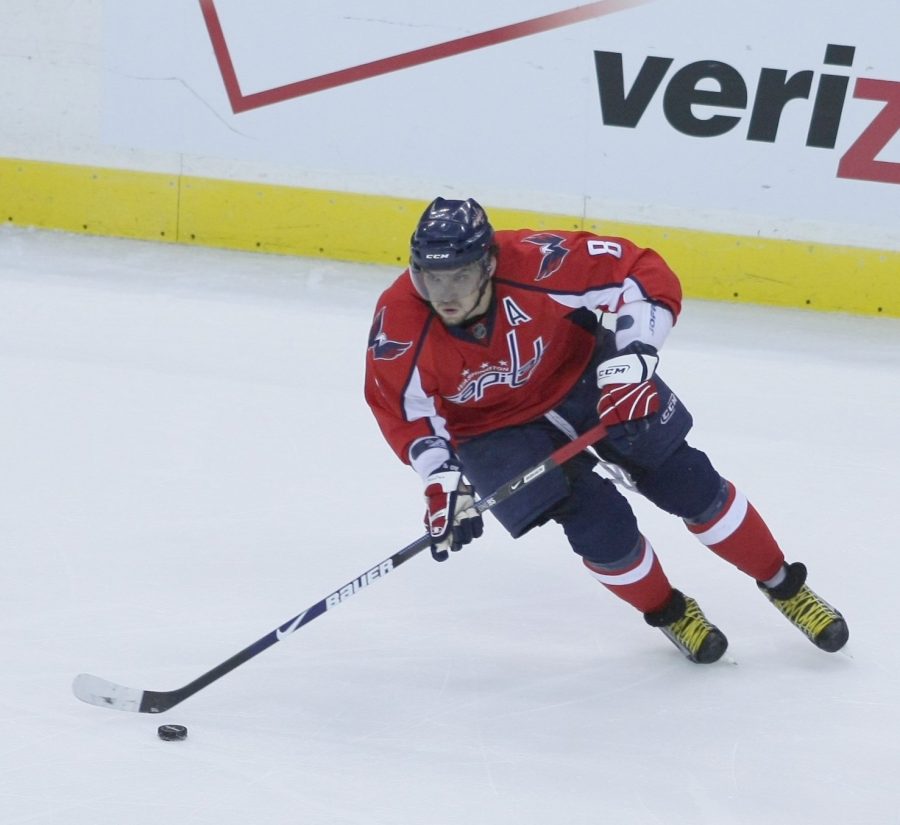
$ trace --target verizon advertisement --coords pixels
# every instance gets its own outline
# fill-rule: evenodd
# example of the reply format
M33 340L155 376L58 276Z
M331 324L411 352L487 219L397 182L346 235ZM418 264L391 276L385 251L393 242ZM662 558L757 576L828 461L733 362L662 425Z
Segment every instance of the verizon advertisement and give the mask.
M635 128L665 80L665 90L661 92L663 112L670 126L681 134L699 138L719 137L746 122L746 140L774 143L778 137L780 123L787 104L794 100L811 101L805 146L826 149L836 148L850 77L833 71L852 68L856 47L849 45L827 44L823 61L825 68L819 75L813 68L790 73L785 69L762 67L752 102L748 96L748 83L734 66L719 60L696 61L670 72L674 59L648 55L630 89L625 90L622 53L595 51L595 58L603 121L604 125ZM877 159L900 131L900 83L882 79L856 78L853 97L884 102L884 106L840 156L836 171L839 177L900 184L900 163ZM697 112L705 107L720 112L701 116Z
M816 0L761 0L749 5L704 0L610 0L573 6L550 0L521 0L513 6L461 0L450 7L397 0L333 0L329 4L233 0L137 0L105 3L100 140L111 147L172 154L187 173L429 199L436 194L468 194L494 205L618 220L900 250L900 30L900 5L894 0L858 0L852 11Z

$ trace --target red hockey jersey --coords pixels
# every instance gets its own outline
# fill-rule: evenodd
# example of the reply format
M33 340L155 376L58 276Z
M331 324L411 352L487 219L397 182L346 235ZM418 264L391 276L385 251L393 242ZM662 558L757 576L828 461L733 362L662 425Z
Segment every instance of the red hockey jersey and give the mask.
M455 443L492 430L533 420L556 406L579 379L593 354L596 310L616 312L623 304L641 300L662 304L677 318L681 307L681 289L677 277L657 253L617 237L602 237L586 232L520 230L495 232L498 264L493 280L494 296L487 316L463 327L447 327L418 294L407 270L379 298L368 342L365 395L384 436L401 460L409 464L409 445L419 438L438 435Z

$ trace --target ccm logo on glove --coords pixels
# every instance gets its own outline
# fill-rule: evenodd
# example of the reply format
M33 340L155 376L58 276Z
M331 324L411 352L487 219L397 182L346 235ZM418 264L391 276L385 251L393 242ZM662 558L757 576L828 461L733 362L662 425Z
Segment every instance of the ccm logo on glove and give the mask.
M634 342L612 359L602 362L597 369L597 383L602 391L597 410L600 421L608 427L630 423L650 416L659 411L659 396L652 378L659 360L654 347L640 342Z

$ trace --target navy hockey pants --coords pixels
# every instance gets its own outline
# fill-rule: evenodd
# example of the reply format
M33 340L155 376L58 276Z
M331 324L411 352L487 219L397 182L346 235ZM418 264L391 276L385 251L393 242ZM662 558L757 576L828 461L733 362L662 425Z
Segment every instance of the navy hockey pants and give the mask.
M561 525L573 550L589 561L610 569L626 563L640 541L639 529L630 504L613 483L592 471L597 461L585 451L492 509L492 513L515 538L552 519ZM723 481L704 452L689 446L685 440L693 418L673 392L657 376L661 410L630 435L623 426L611 428L607 438L595 445L599 455L628 471L639 492L658 507L681 518L692 519L707 511L718 496ZM576 434L596 423L597 392L592 368L561 404L548 416L519 426L500 429L464 442L457 448L467 476L480 496L488 495L514 475L538 463Z

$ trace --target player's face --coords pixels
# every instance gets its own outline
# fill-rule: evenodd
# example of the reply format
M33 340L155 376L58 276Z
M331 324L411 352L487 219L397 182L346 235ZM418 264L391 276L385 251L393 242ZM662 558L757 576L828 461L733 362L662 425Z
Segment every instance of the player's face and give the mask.
M476 261L457 269L447 270L420 270L415 277L419 291L423 293L443 322L449 325L459 324L481 311L485 310L490 297L490 291L482 288L486 279L490 277L494 265L493 258L488 261Z

